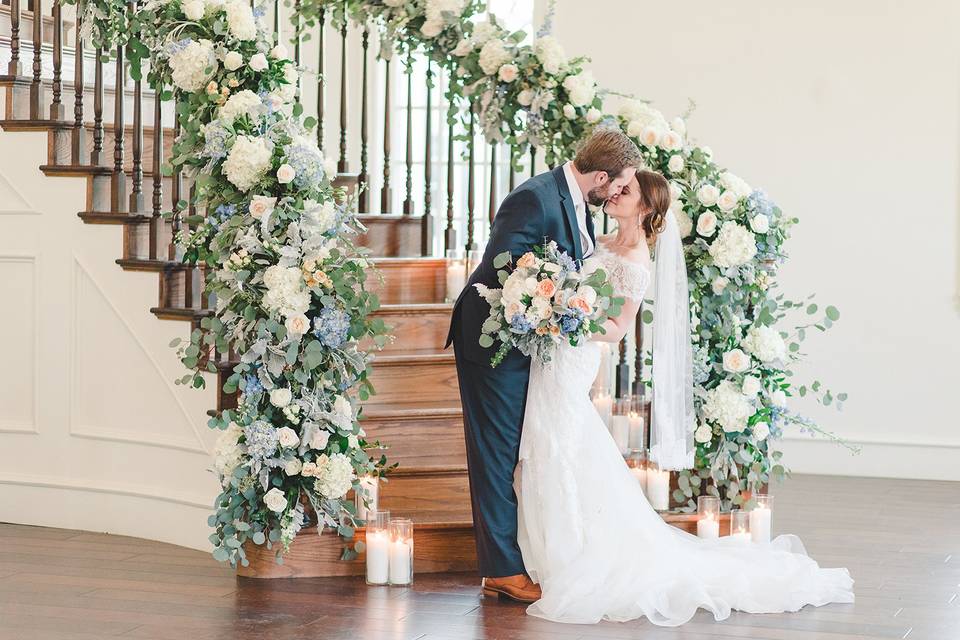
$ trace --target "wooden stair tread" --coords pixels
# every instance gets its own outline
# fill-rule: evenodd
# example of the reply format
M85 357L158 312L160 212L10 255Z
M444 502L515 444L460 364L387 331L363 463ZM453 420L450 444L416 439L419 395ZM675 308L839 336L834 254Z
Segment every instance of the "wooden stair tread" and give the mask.
M425 265L438 266L446 266L446 258L428 257L400 257L378 256L370 259L371 262L379 267L385 268L409 266L421 266Z
M43 131L51 129L68 129L74 127L74 122L70 120L29 119L28 119L0 119L0 128L10 132L23 131Z
M424 402L405 402L401 404L394 404L372 405L364 408L362 415L369 420L400 419L414 419L428 417L457 417L462 416L462 409L460 405L454 406L444 403L426 401Z
M437 302L433 303L393 303L381 304L379 308L372 315L383 314L414 313L449 313L453 308L453 303L443 302Z
M141 213L137 214L131 214L127 212L105 211L82 211L77 214L85 222L93 224L140 224L149 223L152 217L151 215Z
M179 261L160 259L130 258L121 258L114 261L126 270L141 271L159 271L176 270L185 268L191 266Z
M454 363L455 359L452 350L440 351L435 351L431 350L422 352L412 352L396 351L384 354L376 354L374 361L374 366L381 365L397 366L411 364L443 364Z

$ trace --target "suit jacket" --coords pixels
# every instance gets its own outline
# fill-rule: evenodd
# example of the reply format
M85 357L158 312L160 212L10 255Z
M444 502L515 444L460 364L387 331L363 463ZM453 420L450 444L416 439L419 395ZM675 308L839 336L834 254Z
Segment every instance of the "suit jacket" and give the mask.
M480 283L492 288L501 288L492 262L498 254L509 251L515 260L534 247L550 240L556 241L559 247L579 261L583 259L579 228L573 203L561 165L548 172L536 176L526 181L509 194L501 204L494 219L489 238L482 260L471 275L454 308L446 346L452 343L456 333L462 339L463 357L474 362L488 364L496 348L482 348L478 342L482 325L489 315L489 306L472 285ZM505 360L529 359L514 349ZM594 238L593 222L588 210L586 223L590 237Z

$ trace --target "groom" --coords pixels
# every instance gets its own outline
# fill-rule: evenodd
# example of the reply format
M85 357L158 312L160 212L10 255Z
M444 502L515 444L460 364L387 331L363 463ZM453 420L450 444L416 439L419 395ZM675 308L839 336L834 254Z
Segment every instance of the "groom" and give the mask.
M586 204L598 206L622 190L642 162L637 146L618 128L598 128L581 146L573 161L527 180L504 199L493 222L483 259L471 276L455 305L446 345L454 344L463 414L475 536L484 594L499 594L521 602L532 602L540 598L540 588L527 577L517 540L517 499L513 489L514 471L518 458L531 359L513 349L495 370L489 364L493 351L480 346L478 340L490 308L472 285L480 283L492 288L500 287L492 259L507 250L516 258L547 240L555 240L560 248L578 261L591 254L595 245L594 226Z

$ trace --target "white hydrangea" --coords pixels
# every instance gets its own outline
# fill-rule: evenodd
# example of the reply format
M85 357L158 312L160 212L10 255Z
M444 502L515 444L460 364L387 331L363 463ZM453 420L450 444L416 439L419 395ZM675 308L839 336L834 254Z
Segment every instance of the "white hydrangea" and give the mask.
M726 221L722 226L716 238L708 250L716 266L723 268L739 266L751 260L758 253L754 234L743 226L731 221Z
M534 44L534 53L545 71L550 74L558 74L567 63L566 55L564 50L557 40L552 36L547 35L538 38Z
M727 433L733 433L740 432L747 426L747 422L754 412L754 408L748 398L730 380L723 380L716 388L709 390L706 394L706 401L703 408L704 417L717 424Z
M256 24L250 4L244 0L233 0L224 5L226 15L227 23L230 34L241 41L254 40L257 33Z
M338 395L335 399L333 409L333 421L340 429L348 429L351 425L353 421L353 409L349 399L342 395Z
M496 74L501 66L511 60L512 58L503 41L498 39L492 39L485 43L481 49L479 55L479 65L486 75L492 75Z
M425 23L420 31L427 37L435 37L441 33L445 25L449 20L454 19L460 16L464 8L464 4L463 0L427 0L425 10Z
M786 344L779 332L772 327L760 325L756 325L751 328L741 343L745 350L762 362L785 361L787 354Z
M347 456L341 453L336 453L332 455L322 454L316 460L316 473L315 490L321 495L330 499L338 499L344 496L352 487L354 476L354 470L350 460Z
M671 204L671 209L673 212L678 225L681 237L685 238L689 236L693 229L693 223L689 215L683 210L681 202L678 200Z
M751 397L755 396L763 389L761 380L757 376L748 375L744 377L742 388L743 393Z
M591 72L587 71L583 71L575 75L571 75L564 79L563 86L567 90L570 102L575 106L585 106L593 101L595 95L596 85L595 80Z
M241 135L236 138L223 165L223 173L229 181L242 191L247 191L257 183L271 166L272 151L271 144L265 138Z
M297 267L285 267L278 265L272 265L265 270L263 280L267 289L263 297L263 306L269 310L278 312L284 318L305 313L309 307L310 299L310 294L304 285L302 270Z
M202 89L214 75L218 67L218 62L214 50L213 43L209 40L205 39L191 42L169 57L169 62L173 83L179 88L185 91L192 92Z
M720 184L725 188L735 193L740 198L745 198L752 193L752 188L741 178L729 172L725 172L720 175L719 180Z
M498 35L500 29L494 24L488 21L475 24L471 37L474 46L481 46L491 39Z
M311 199L304 200L304 216L316 224L318 227L317 231L322 234L332 229L336 222L337 215L337 211L333 202L329 200L321 203Z
M233 472L242 463L243 451L238 439L243 435L243 429L232 421L227 428L221 432L214 446L213 457L214 470L222 480L231 476Z
M668 131L669 127L663 114L648 104L639 100L629 99L620 104L618 115L628 121L628 134L636 138L646 127L652 127L662 132Z
M266 110L260 97L252 91L248 90L242 90L230 96L227 100L219 109L218 116L221 121L226 125L232 124L234 120L244 115L248 116L251 121L256 121Z

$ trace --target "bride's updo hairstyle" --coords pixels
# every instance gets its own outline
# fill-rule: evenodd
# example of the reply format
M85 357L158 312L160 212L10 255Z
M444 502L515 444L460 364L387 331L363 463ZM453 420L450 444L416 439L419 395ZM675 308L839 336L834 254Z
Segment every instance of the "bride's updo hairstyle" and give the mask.
M668 181L661 174L640 168L636 175L640 191L643 207L651 211L641 219L640 223L647 237L651 242L665 228L666 220L666 215L671 203L671 195Z

